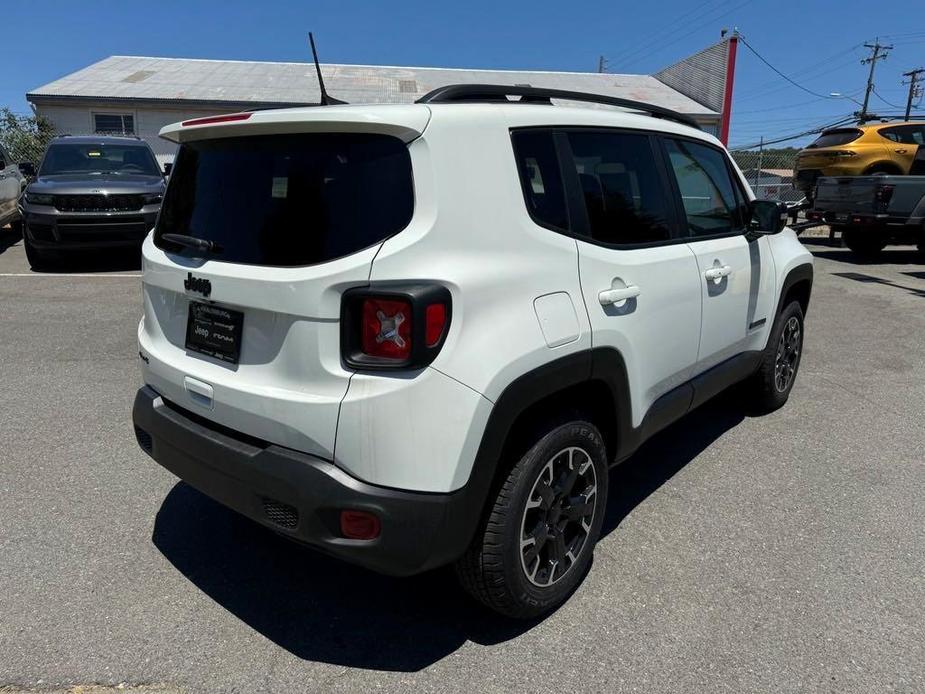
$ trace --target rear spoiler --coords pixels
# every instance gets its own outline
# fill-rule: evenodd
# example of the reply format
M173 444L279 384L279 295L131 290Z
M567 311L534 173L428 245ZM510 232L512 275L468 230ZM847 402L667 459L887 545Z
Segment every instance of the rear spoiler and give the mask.
M397 137L407 143L421 136L429 121L431 113L427 106L411 104L378 107L338 106L318 106L252 111L196 118L168 125L160 130L160 137L179 144L194 140L221 138L227 137L318 132L352 132L379 133Z

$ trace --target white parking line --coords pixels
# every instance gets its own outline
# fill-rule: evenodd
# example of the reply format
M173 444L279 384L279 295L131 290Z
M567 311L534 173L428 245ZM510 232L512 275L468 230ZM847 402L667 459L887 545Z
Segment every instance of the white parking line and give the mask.
M87 273L0 273L0 277L50 277L73 278L77 277L100 278L141 278L142 274L119 274Z

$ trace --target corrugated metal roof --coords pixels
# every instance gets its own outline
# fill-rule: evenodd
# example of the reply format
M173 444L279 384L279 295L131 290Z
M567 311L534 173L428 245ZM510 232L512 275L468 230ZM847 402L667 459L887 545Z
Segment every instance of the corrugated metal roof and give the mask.
M726 71L729 53L729 38L723 40L658 72L654 76L668 86L687 95L696 95L699 102L716 111L720 111L723 106L727 76Z
M187 102L253 105L292 105L317 103L319 96L317 78L312 63L292 63L112 56L29 92L28 100L80 98L84 99ZM353 103L410 103L434 88L452 83L483 83L527 85L599 93L651 103L684 113L713 118L718 114L651 76L564 72L487 70L412 67L323 64L322 69L327 89L331 96Z

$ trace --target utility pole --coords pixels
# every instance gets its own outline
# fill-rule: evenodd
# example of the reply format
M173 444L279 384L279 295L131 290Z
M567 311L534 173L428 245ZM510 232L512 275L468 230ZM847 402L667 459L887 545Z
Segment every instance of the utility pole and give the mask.
M599 56L598 66L597 73L606 73L608 66L608 61L603 55Z
M905 73L903 73L903 77L909 77L909 90L904 120L909 122L913 100L921 95L922 92L921 87L917 86L920 74L925 73L925 68L918 68Z
M870 68L864 100L861 110L857 114L859 122L863 123L870 119L871 114L868 111L868 106L870 95L874 88L874 84L873 80L875 67L878 60L885 59L888 55L887 51L894 47L891 45L883 45L879 43L879 38L873 44L865 43L864 46L872 50L871 56L861 61L862 64L870 64Z

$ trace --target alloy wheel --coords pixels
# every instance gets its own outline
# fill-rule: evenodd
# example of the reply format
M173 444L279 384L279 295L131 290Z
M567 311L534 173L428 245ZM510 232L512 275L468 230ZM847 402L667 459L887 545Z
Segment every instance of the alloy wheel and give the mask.
M775 361L775 386L778 392L785 393L791 385L797 369L802 343L802 333L800 323L796 316L791 316L785 325L780 338Z
M576 563L588 544L588 538L597 508L597 480L595 468L589 453L581 447L568 447L553 455L542 468L529 494L521 523L520 542L521 566L530 583L540 587L548 587L560 581Z

